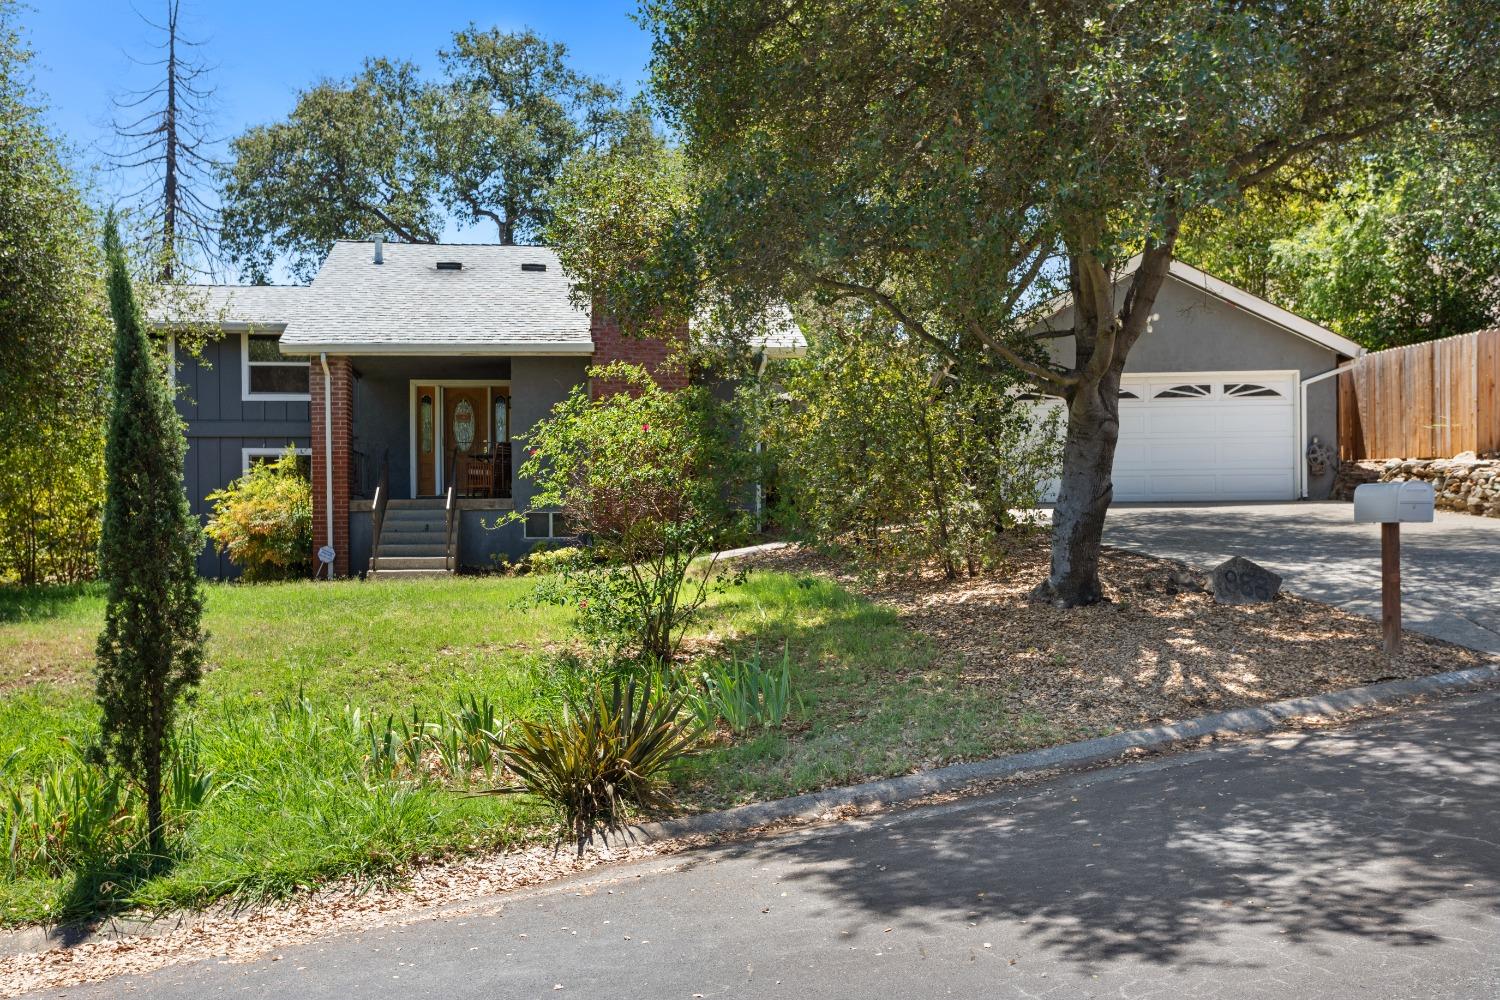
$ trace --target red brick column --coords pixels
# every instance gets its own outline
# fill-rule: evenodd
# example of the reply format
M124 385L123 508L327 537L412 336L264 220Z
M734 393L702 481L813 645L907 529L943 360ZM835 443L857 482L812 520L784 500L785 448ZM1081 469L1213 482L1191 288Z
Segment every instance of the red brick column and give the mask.
M329 400L324 399L324 373L320 357L312 357L310 387L311 472L312 476L314 549L331 543L335 550L334 572L336 576L348 576L350 571L349 547L350 483L352 460L352 416L354 377L352 363L348 357L337 356L327 358L330 385ZM331 459L333 476L333 539L327 537L328 513L328 468ZM325 404L331 414L332 454L327 451L328 426L325 422Z
M613 318L602 314L596 307L591 320L591 335L594 343L593 366L603 366L618 361L640 365L648 371L659 385L671 389L682 388L689 382L685 365L674 362L674 356L684 347L687 336L685 329L668 339L628 336ZM592 380L590 387L591 394L596 398L619 391L623 388L619 383L603 380Z

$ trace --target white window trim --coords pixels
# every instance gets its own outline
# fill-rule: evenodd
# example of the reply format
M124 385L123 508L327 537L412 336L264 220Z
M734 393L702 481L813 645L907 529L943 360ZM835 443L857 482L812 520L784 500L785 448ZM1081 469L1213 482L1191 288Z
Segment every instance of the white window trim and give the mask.
M241 449L242 463L242 474L248 474L251 468L253 459L257 458L278 457L286 451L286 447L245 447ZM297 447L293 449L298 456L311 456L312 452L311 447Z
M249 331L240 333L240 357L242 402L310 402L310 393L262 393L252 392L250 388ZM309 380L311 377L311 366L309 362ZM296 359L288 359L289 366Z

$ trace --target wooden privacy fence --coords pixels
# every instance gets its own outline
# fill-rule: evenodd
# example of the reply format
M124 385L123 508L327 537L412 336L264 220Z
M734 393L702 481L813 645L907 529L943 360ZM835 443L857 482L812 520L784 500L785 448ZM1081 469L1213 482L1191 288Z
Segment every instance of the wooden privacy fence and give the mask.
M1486 452L1500 450L1500 332L1499 328L1363 355L1338 377L1340 458L1347 460L1401 458L1448 458L1465 451Z

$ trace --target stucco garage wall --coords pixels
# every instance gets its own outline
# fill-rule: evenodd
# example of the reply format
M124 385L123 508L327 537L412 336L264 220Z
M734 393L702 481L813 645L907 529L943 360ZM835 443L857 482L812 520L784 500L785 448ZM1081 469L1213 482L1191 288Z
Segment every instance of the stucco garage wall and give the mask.
M1296 370L1303 379L1332 370L1337 364L1337 354L1171 276L1163 284L1149 328L1132 349L1124 369L1127 373L1210 371ZM1307 434L1337 448L1337 412L1336 379L1330 378L1308 388ZM1048 352L1054 362L1071 366L1075 356L1073 338L1069 336L1047 340ZM1323 475L1308 478L1308 488L1311 498L1326 498L1332 486L1336 469L1330 468ZM1046 323L1048 330L1071 329L1073 308L1068 307ZM1298 454L1306 454L1307 439L1299 443ZM1123 284L1117 288L1117 299L1123 299Z

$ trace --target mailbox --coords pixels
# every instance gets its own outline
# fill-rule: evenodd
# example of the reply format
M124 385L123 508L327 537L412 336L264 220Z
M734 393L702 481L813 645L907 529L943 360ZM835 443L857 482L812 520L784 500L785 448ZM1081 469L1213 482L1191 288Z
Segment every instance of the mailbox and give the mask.
M1429 483L1418 481L1368 483L1356 487L1354 494L1354 519L1356 523L1432 522L1434 518L1435 496L1433 488Z

